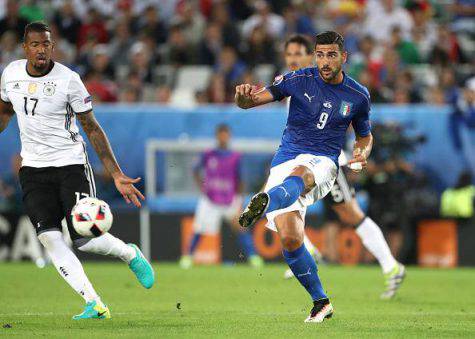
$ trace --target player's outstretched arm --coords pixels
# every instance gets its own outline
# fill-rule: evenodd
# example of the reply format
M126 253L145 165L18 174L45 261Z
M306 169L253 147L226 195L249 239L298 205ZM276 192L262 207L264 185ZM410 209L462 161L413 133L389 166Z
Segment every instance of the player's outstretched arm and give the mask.
M259 89L255 86L248 84L242 84L237 86L236 85L235 101L236 105L241 108L246 109L266 104L274 101L272 94L264 87Z
M9 122L14 113L13 108L11 103L5 102L1 100L0 101L0 133L4 131L8 125Z
M94 149L101 160L105 168L112 176L117 189L121 194L127 203L131 202L136 206L140 208L141 204L139 199L143 200L145 199L141 192L135 188L133 184L139 182L141 178L132 179L125 175L120 168L117 162L107 137L105 133L95 118L94 114L91 110L90 112L76 115Z
M361 164L361 168L350 166L356 173L360 171L367 166L367 160L371 152L373 144L373 137L371 133L367 134L369 135L363 137L356 134L356 140L354 146L353 154L353 158L348 162L349 165L358 163Z

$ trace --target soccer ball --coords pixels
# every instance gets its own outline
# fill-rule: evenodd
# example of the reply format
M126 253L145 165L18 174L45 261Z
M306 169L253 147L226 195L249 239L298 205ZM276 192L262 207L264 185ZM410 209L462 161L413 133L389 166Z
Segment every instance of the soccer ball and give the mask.
M87 197L78 201L78 202L73 208L71 214L73 226L77 233L85 237L97 237L109 231L113 221L113 217L109 205L105 202L96 198Z

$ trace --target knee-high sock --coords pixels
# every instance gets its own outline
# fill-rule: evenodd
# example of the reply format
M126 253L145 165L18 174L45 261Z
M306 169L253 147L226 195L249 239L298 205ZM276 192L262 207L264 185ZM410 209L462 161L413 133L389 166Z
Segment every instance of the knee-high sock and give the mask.
M272 212L272 211L285 208L293 204L305 190L305 186L304 182L302 178L297 176L289 176L280 184L270 189L268 192L270 199L269 205L266 213Z
M296 251L283 251L284 258L295 276L311 296L314 301L324 298L327 298L318 275L318 270L315 261L303 244Z
M201 239L201 234L199 233L194 233L191 239L188 252L187 254L192 256L198 246Z
M374 221L367 216L360 225L356 228L356 232L361 239L363 244L368 250L378 261L384 273L388 273L394 268L397 263L391 252L382 232L378 225L374 223Z
M61 231L48 231L40 234L38 237L50 257L52 262L60 274L66 281L86 302L95 301L100 302L100 299L87 277L79 260L63 239Z
M256 251L254 246L254 242L251 231L245 231L243 232L239 232L238 237L239 244L245 255L248 257L255 255L256 255Z
M109 233L106 233L96 238L89 239L83 238L76 240L75 243L81 251L103 255L108 255L116 257L128 263L136 256L135 250L131 247L127 245L121 240L115 237Z

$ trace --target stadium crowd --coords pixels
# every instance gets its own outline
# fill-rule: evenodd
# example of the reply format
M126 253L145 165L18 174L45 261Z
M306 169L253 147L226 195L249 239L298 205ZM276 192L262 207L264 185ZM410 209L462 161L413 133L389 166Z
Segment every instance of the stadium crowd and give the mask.
M31 21L42 20L51 25L56 43L55 59L71 67L80 73L96 102L135 102L139 101L169 103L224 103L232 101L235 84L242 82L266 83L283 70L282 47L284 38L297 33L311 35L327 29L335 29L345 36L349 58L347 72L369 88L373 102L402 104L424 102L437 105L456 102L459 88L473 74L475 43L475 4L469 0L268 0L140 0L55 0L45 1L23 0L2 0L0 7L0 68L5 67L10 61L22 57L21 42L24 26Z

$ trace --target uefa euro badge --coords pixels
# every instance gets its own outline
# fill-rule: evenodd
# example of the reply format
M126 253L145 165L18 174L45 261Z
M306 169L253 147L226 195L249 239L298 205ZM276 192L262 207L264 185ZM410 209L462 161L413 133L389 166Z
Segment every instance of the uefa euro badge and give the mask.
M37 88L37 84L35 83L29 83L28 88L28 92L29 94L33 94L36 93Z
M55 92L55 85L51 83L47 83L44 85L43 92L46 96L52 96Z
M283 81L284 77L283 75L279 75L275 77L274 80L273 85L276 86L278 85Z
M349 102L343 101L342 102L340 108L340 114L341 114L346 117L347 116L351 113L351 109L353 104Z

